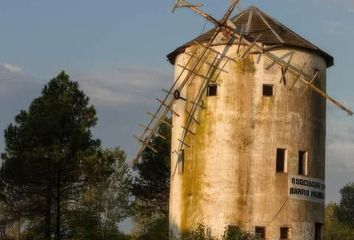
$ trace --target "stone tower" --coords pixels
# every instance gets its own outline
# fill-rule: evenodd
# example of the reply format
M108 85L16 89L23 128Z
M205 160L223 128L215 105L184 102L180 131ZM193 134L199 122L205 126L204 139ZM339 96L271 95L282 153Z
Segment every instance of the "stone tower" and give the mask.
M170 229L171 239L175 239L183 232L191 231L200 224L210 227L215 235L221 236L226 229L238 228L254 233L262 239L284 239L303 240L322 239L324 216L326 111L326 100L306 86L296 75L287 73L287 68L280 67L265 55L271 54L288 64L301 69L301 73L314 77L312 83L322 91L326 91L326 69L332 66L334 61L332 57L314 45L255 7L251 7L231 19L236 28L242 29L244 38L263 46L263 51L250 49L243 59L234 60L240 51L247 51L247 46L234 43L228 44L221 32L216 44L212 45L213 51L221 53L218 73L213 75L204 98L194 126L184 141L186 145L181 153L172 153L170 207ZM207 65L219 58L215 56L205 60L204 66L200 67L193 83L189 83L180 93L187 101L177 101L172 109L180 114L172 117L172 149L178 149L183 125L188 115L187 111L203 81L203 76L210 75ZM191 56L201 51L202 47L193 42L203 43L212 37L210 31L178 48L167 57L174 66L176 79L191 62Z

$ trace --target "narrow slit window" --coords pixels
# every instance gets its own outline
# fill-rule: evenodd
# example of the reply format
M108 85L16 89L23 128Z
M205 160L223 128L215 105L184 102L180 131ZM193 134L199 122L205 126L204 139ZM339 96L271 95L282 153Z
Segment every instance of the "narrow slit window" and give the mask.
M217 85L215 84L211 84L208 86L207 95L208 96L216 96L217 94Z
M181 176L183 174L184 168L184 164L185 152L183 148L178 154L177 164L178 166L178 172Z
M263 84L263 96L269 97L273 96L273 85L269 84Z
M304 176L308 175L308 152L304 151L299 151L298 172L299 175L306 175Z
M265 227L256 226L255 229L255 235L256 239L263 240L266 238L265 235L266 237L265 232Z
M280 230L280 240L284 240L289 239L290 235L290 228L286 227L281 227Z
M286 172L286 149L278 148L276 154L276 172Z

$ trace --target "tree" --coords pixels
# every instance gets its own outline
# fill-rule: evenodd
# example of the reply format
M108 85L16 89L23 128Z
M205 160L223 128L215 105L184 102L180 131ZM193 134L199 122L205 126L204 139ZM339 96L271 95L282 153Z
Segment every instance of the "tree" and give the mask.
M82 192L76 207L69 210L65 220L66 224L66 238L71 239L92 239L99 240L118 239L123 236L119 231L118 224L131 214L131 202L130 198L131 178L130 169L126 162L126 154L118 147L111 149L105 149L100 151L101 159L106 159L101 162L106 164L93 165L93 168L98 172L97 175L108 175L105 179L101 181ZM93 231L96 234L88 234Z
M165 238L158 238L161 239L168 239L168 212L169 200L170 178L170 171L171 131L169 126L162 124L159 129L159 134L166 137L166 140L159 137L152 138L151 146L159 152L155 154L151 149L146 149L143 154L141 161L134 166L137 172L137 175L134 179L132 186L132 193L135 198L135 210L134 214L135 222L138 231L146 236L146 230L148 229L151 235L153 230L159 232L165 232Z
M336 239L354 240L354 183L351 183L344 186L340 191L341 195L341 199L340 204L331 203L326 206L325 217L325 226L324 239L327 240L338 240Z
M93 138L90 130L97 122L95 107L89 104L89 98L80 90L77 82L71 81L66 73L62 72L45 86L40 97L34 99L27 111L22 111L15 117L15 124L11 124L5 131L5 140L6 146L5 151L2 155L3 164L0 172L2 192L2 200L10 207L14 218L32 217L44 222L45 229L44 234L45 239L51 239L53 218L54 212L56 216L56 222L55 231L56 239L61 239L61 222L62 208L67 204L69 199L74 199L80 195L80 191L88 187L95 179L90 164L95 160L89 157L95 155L100 145L99 140ZM36 239L41 239L38 235Z
M343 222L352 225L354 228L354 183L351 183L346 185L340 190L341 196L341 200L339 205L335 210L335 214L341 222Z
M354 240L354 231L353 227L349 225L339 221L338 217L336 216L335 212L338 207L339 206L335 203L331 203L326 206L325 213L325 219L324 236L324 240L337 240L341 239L346 240Z
M101 189L106 189L101 192L101 196L99 202L101 202L102 239L108 239L107 236L113 230L117 228L117 226L122 220L131 215L131 205L130 201L131 195L131 189L132 179L129 167L126 162L126 155L119 147L112 149L107 149L103 151L103 155L107 158L112 160L113 163L112 166L114 170L110 177L106 179L105 186Z
M79 240L111 240L126 239L126 236L119 231L118 224L131 213L130 208L130 195L131 179L130 170L125 160L126 156L124 152L118 147L111 149L100 149L97 154L92 156L89 164L90 170L87 170L91 176L96 176L97 181L82 190L76 199L70 199L70 207L63 208L62 229L62 239Z

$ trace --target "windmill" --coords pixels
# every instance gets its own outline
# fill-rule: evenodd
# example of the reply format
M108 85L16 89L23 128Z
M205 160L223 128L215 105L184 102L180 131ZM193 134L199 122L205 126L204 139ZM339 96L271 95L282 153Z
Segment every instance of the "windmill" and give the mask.
M146 148L158 154L152 140L156 137L165 138L159 131L160 124L165 124L172 127L171 152L170 232L172 240L184 231L192 230L199 223L205 224L221 235L226 228L240 228L254 232L263 238L276 239L288 239L290 232L294 239L310 239L321 235L324 211L326 109L327 100L349 115L353 115L352 111L337 100L326 93L326 69L334 64L334 58L257 8L252 6L230 18L231 14L238 6L239 0L232 1L223 17L219 20L201 10L202 4L194 4L184 0L178 0L173 10L186 7L213 24L214 28L180 47L168 55L168 59L175 67L174 82L170 89L164 91L165 97L157 100L159 104L157 111L149 114L152 118L148 124L143 126L143 133L137 138L141 145L134 162L138 162ZM320 189L311 188L297 185L297 181L315 182ZM172 115L172 123L165 119ZM311 192L308 196L297 194Z
M251 37L249 33L252 20L252 14L257 14L263 22L270 30L281 46L285 42L282 38L272 27L262 15L257 11L249 15L247 23L239 27L235 26L229 18L234 10L239 4L239 0L232 0L224 16L219 20L201 10L202 4L193 4L185 0L177 0L172 12L179 8L188 8L214 25L215 27L209 34L208 40L194 41L192 44L198 47L194 52L188 53L190 57L189 60L185 66L178 66L183 69L169 90L164 90L165 96L161 99L156 99L160 105L154 113L148 112L151 119L147 125L141 125L144 129L140 136L134 136L141 145L134 161L135 163L139 160L146 148L151 150L157 154L157 150L151 145L152 138L157 137L165 139L158 131L161 124L165 124L171 127L173 125L165 119L171 114L180 118L180 114L174 110L173 106L176 101L188 101L189 107L186 113L187 117L183 126L183 130L178 140L180 144L178 148L172 150L176 154L181 154L183 149L190 146L186 141L187 135L194 135L193 126L200 123L198 119L198 113L203 107L203 99L211 82L216 83L221 72L225 72L224 68L227 63L231 61L235 62L239 59L243 59L253 53L261 53L272 62L271 66L276 65L281 69L281 76L280 83L290 91L298 81L302 83L303 87L302 97L309 91L313 91L333 104L341 109L349 115L353 115L352 111L337 100L315 85L316 80L317 82L319 72L315 71L312 75L307 74L299 67L292 65L293 50L284 55L290 57L287 61L269 51L279 46L276 45L265 48L258 42L263 33L261 31L256 37ZM182 90L197 77L205 79L193 100L189 100L181 94ZM227 46L238 45L237 57L229 57L227 47L221 52L220 52L211 47L218 43L220 32ZM204 67L208 67L207 75L200 75L199 70ZM295 78L291 86L287 86L287 76Z

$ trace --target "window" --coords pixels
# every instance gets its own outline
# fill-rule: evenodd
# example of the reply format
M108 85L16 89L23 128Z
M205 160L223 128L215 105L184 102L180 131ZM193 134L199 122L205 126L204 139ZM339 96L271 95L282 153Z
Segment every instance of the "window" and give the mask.
M276 154L276 172L286 172L286 149L284 149L278 148Z
M256 239L263 240L265 239L265 227L261 227L257 226L255 228L255 235Z
M315 240L322 240L323 238L323 224L321 223L315 223Z
M269 97L273 96L273 85L267 84L263 84L263 96L265 96Z
M207 92L207 96L216 96L217 94L217 85L215 84L210 84L208 87Z
M280 230L280 240L284 240L289 239L290 235L290 228L286 227L281 227Z
M298 172L299 175L307 175L308 173L307 161L308 157L308 153L305 151L299 151Z
M178 166L178 172L180 175L183 174L184 168L184 158L185 152L183 148L182 150L178 152L177 164Z

